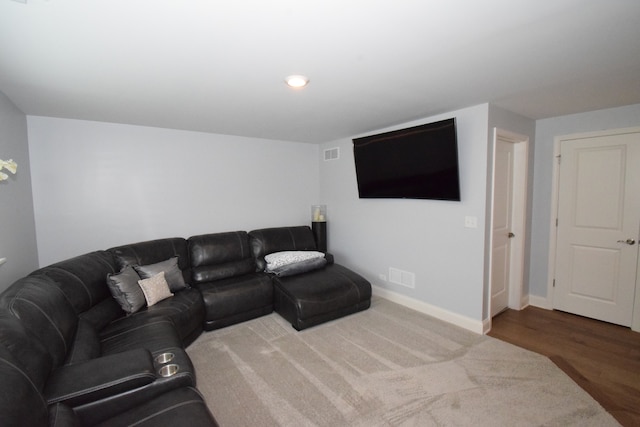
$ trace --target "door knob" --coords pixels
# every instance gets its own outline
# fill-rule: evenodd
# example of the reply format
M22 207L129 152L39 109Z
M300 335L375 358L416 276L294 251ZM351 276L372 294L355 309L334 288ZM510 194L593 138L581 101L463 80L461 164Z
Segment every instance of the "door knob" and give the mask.
M616 242L621 243L625 243L629 245L634 245L636 243L635 239L628 238L630 239L623 240L619 240Z
M509 237L507 238L514 238L515 236L515 234L511 232L509 232L507 236Z

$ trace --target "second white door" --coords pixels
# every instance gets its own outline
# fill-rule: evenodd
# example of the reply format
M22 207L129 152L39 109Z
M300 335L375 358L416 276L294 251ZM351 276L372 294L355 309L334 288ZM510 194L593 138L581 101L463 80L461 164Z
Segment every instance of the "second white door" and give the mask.
M621 132L602 133L564 138L560 140L560 160L555 288L553 302L554 308L589 317L631 327L636 285L636 270L638 266L638 236L640 228L640 132Z

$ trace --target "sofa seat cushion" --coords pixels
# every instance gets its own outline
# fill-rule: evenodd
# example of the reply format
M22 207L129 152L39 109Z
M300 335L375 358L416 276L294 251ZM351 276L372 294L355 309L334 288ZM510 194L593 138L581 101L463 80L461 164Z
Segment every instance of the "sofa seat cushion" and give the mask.
M132 426L145 427L177 426L182 425L192 427L209 427L218 425L214 418L211 414L198 391L190 387L184 387L163 394L143 404L125 412L117 415L99 424L98 427Z
M156 353L172 347L182 347L182 342L172 321L168 318L164 316L143 316L133 315L116 320L100 332L101 355L107 355L135 349L144 348L153 353Z
M203 320L205 316L205 306L200 292L194 288L188 288L175 293L173 297L164 300L133 315L133 316L164 317L169 318L173 323L184 346L189 345L202 331Z
M204 328L209 331L273 312L273 285L269 276L262 273L253 273L240 276L209 282L195 284L202 294L206 311Z
M194 288L189 288L178 292L172 297L159 302L151 307L145 308L129 316L119 318L103 329L100 333L105 335L106 331L115 331L124 330L131 325L147 322L151 319L169 319L173 324L182 343L181 347L187 347L202 331L202 324L204 317L205 310L203 300L199 291Z
M322 269L309 272L299 275L273 278L274 288L274 309L292 324L295 329L300 330L359 311L366 309L370 306L371 294L371 284L361 276L345 267L338 264L331 264Z

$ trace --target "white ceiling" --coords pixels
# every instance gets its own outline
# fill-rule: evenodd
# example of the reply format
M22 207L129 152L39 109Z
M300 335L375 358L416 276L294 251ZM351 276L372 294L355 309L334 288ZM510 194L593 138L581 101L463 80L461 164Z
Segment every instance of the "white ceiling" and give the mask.
M124 123L314 143L348 137L400 123L482 103L489 102L528 117L538 119L640 102L640 0L627 0L119 0L0 0L0 88L25 114ZM285 86L282 79L291 74L305 74L312 80L307 88L296 91Z

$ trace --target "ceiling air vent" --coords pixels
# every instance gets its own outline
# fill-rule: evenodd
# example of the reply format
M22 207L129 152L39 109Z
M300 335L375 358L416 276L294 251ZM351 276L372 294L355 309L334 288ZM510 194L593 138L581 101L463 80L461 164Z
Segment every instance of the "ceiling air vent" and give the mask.
M324 152L324 160L327 161L335 160L339 159L339 147L335 147L333 148L325 149Z

